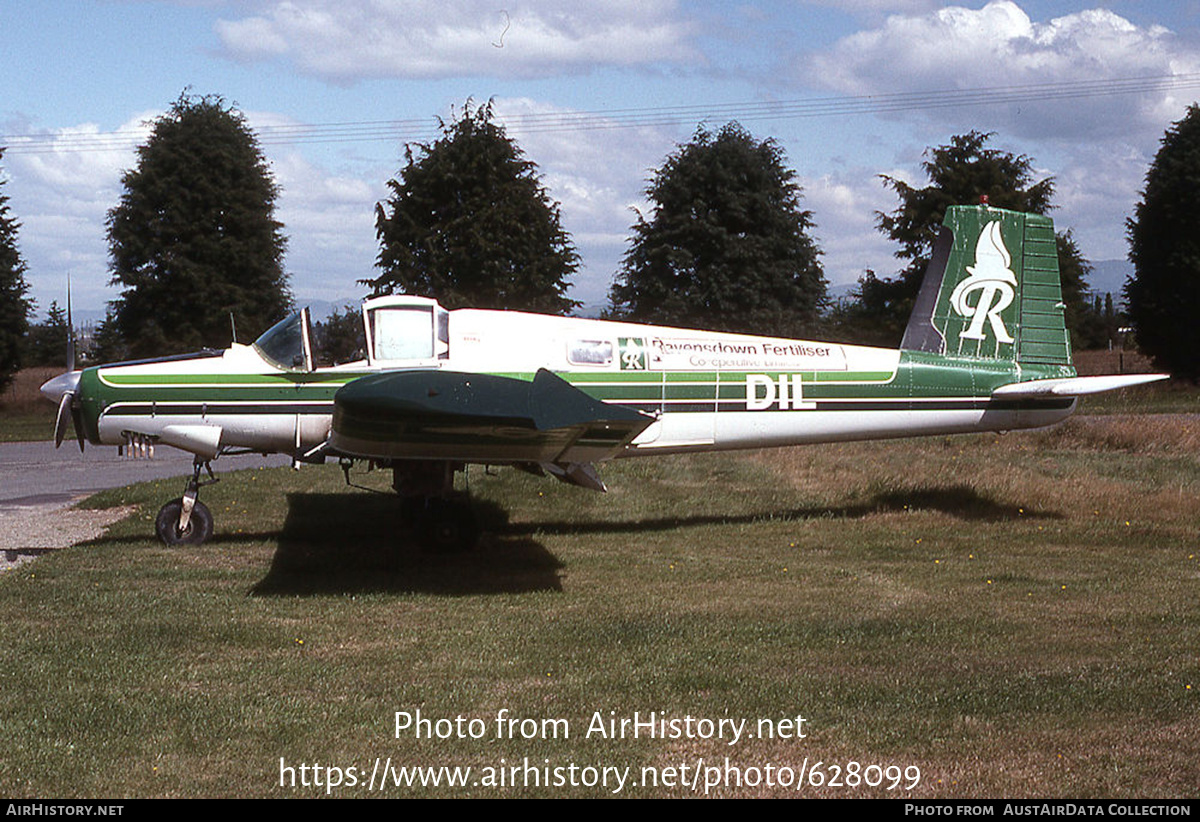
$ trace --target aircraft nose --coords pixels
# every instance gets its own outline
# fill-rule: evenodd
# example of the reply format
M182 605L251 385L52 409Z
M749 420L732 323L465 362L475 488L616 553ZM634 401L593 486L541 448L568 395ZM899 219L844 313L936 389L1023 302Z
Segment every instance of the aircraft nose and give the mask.
M77 395L81 371L70 371L59 375L49 380L41 386L40 391L43 396L56 404L60 402L63 395L69 392Z

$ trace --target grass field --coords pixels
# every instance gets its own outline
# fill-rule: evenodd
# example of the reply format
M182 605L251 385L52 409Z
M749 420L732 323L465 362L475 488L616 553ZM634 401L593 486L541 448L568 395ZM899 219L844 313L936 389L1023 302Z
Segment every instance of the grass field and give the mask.
M690 796L695 791L660 780L724 777L715 795L966 797L1195 797L1200 795L1200 427L1193 418L1116 416L1078 419L1050 432L808 447L750 454L621 462L604 467L611 493L603 496L507 470L470 478L488 533L473 553L435 557L412 547L391 497L344 489L337 468L243 471L204 491L217 520L217 538L203 549L165 549L150 536L156 507L179 492L178 480L103 493L90 505L138 504L141 511L98 542L48 556L0 576L0 677L6 697L0 724L0 794L8 796L323 796L325 787L280 787L280 776L314 782L314 763L366 781L377 757L399 766L471 766L474 782L501 778L486 768L530 764L569 781L569 766L631 768L622 796ZM606 738L587 732L596 712L604 720L642 718L745 720L750 738ZM593 796L612 791L603 787L387 787L383 796ZM395 713L419 711L424 719L479 720L483 738L416 739L408 728L397 739ZM788 738L764 738L758 723L799 717L804 725L776 725ZM498 739L496 716L531 722ZM896 790L861 783L889 773L900 778ZM362 784L333 789L336 796L369 796ZM379 473L362 480L385 489L388 477Z
M42 398L38 390L41 384L62 372L62 368L30 368L17 372L13 381L0 395L0 442L14 442L47 440L53 438L55 410L54 406Z

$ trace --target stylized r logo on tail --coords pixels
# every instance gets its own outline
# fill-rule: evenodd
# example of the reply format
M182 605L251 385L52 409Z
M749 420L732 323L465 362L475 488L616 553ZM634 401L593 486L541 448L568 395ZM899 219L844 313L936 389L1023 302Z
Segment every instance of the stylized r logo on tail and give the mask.
M998 341L1006 343L1014 343L1000 315L1013 301L1018 280L1011 268L1011 256L1004 244L999 221L991 221L985 225L978 238L975 254L975 265L965 267L970 276L958 283L950 297L950 305L960 316L972 318L970 324L959 337L978 340L985 340L984 322L988 321ZM968 296L977 291L979 295L975 305L968 304Z

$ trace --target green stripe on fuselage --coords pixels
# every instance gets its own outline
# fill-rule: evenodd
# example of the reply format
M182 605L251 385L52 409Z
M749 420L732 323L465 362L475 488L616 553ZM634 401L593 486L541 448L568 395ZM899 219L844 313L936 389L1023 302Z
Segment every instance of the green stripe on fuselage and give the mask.
M294 386L339 386L372 372L325 374L319 372L267 374L130 374L108 373L101 366L100 381L115 387L222 387L231 385Z

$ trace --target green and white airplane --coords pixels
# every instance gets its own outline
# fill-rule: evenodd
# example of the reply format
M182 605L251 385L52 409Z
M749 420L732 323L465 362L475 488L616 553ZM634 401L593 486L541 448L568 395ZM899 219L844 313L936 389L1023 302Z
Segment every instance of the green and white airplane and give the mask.
M165 504L157 519L158 534L166 543L201 543L212 534L212 515L196 496L217 457L243 452L286 453L296 463L340 459L346 472L356 459L392 469L395 490L409 501L423 539L438 546L473 542L478 530L466 502L454 493L454 475L470 464L511 464L595 490L605 490L594 464L614 458L837 441L1033 428L1055 424L1072 414L1079 396L1161 379L1167 375L1078 377L1072 364L1051 219L985 206L950 208L899 350L493 310L445 310L431 298L392 295L364 301L365 360L327 368L314 368L306 309L277 324L251 345L164 359L97 366L64 374L43 385L42 393L59 404L55 438L60 445L70 418L78 439L149 454L156 445L169 445L195 454L194 473L182 497Z

